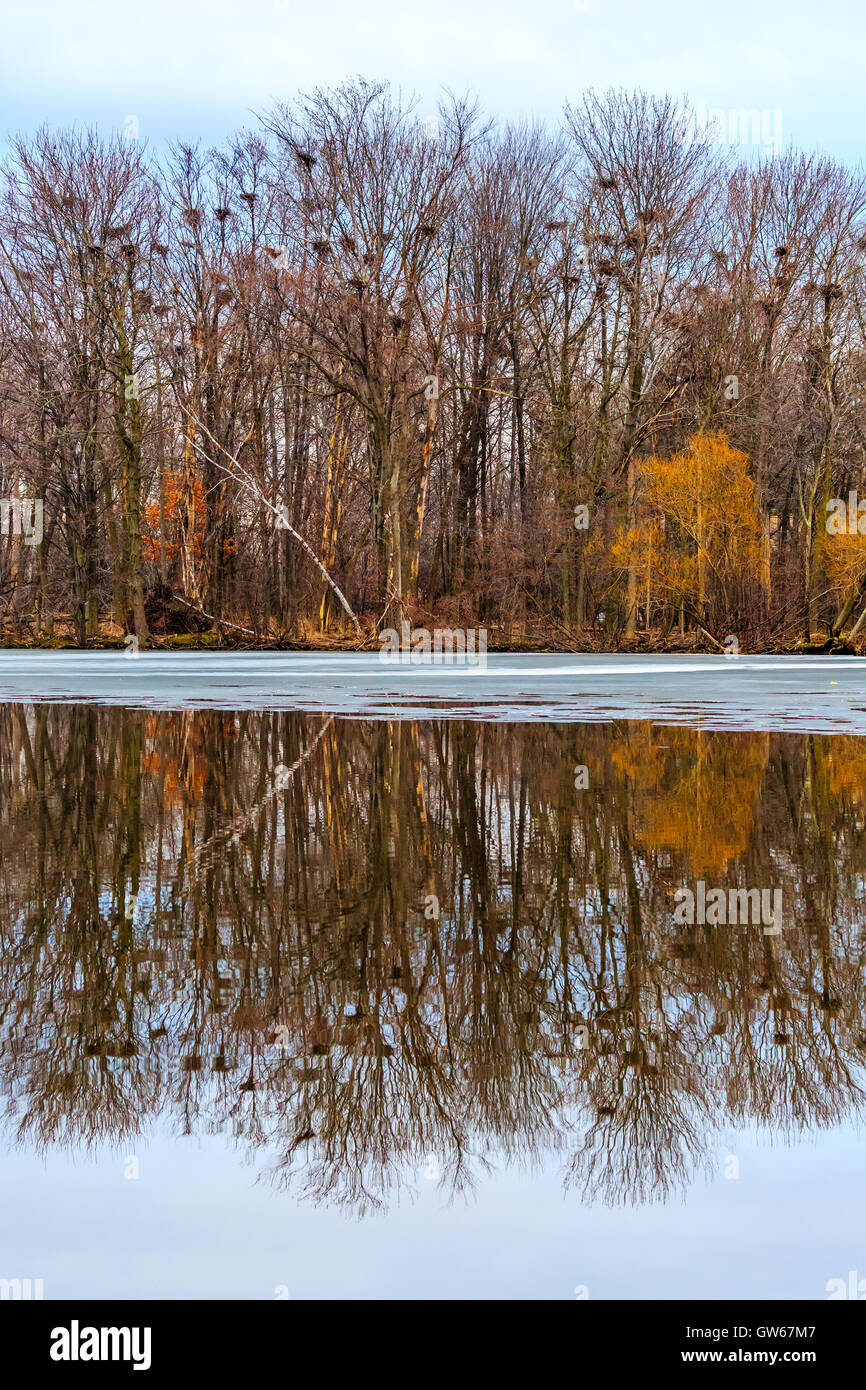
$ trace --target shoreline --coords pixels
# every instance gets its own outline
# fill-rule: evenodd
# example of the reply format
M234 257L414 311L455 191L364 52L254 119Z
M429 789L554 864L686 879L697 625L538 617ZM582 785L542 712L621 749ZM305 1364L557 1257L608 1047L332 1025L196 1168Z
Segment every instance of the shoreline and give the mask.
M270 652L328 654L379 653L382 649L381 642L371 635L355 641L337 638L237 640L230 634L213 633L154 635L141 652ZM699 635L692 642L637 638L612 644L559 640L523 639L505 640L488 637L487 651L491 654L630 656L723 655L722 643L713 643ZM810 642L782 642L751 646L744 644L738 648L741 656L802 656L817 655L866 656L866 638L857 643L828 637ZM0 652L127 652L129 640L111 635L94 638L84 646L62 637L48 643L1 636Z

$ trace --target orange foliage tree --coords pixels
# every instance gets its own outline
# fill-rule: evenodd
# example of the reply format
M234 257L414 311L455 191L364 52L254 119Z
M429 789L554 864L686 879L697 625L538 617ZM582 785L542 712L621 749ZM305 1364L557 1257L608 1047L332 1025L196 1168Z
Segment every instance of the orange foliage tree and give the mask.
M145 507L143 540L146 558L154 565L164 558L167 569L171 570L180 557L184 541L185 479L181 470L165 469L163 473L163 501L156 500ZM192 478L192 506L193 516L192 553L197 569L201 563L206 520L204 485L197 472Z
M831 628L832 636L838 636L853 613L860 607L860 612L851 631L852 636L859 630L866 616L866 536L858 532L829 532L823 547L823 553L828 582L838 605L838 612Z
M713 632L732 625L737 632L746 629L758 606L763 549L763 532L747 454L732 448L724 431L693 435L685 452L666 458L653 457L639 462L638 478L641 500L633 527L619 532L614 549L615 560L622 569L634 565L639 581L639 602L644 602L647 627L651 622L653 605L664 605L670 619L678 611Z

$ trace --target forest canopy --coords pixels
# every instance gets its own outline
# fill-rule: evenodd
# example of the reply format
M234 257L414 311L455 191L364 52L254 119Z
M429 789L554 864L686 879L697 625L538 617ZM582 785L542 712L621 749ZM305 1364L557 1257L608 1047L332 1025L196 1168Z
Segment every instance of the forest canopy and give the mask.
M407 620L487 627L502 644L540 634L571 645L695 638L720 647L729 632L758 647L856 635L866 610L866 538L826 524L863 486L863 411L866 240L864 175L826 157L789 150L740 163L684 118L681 102L637 92L586 93L565 111L560 129L491 122L472 101L446 97L434 122L385 85L356 79L272 108L255 127L212 149L179 144L160 156L127 133L48 129L12 140L0 175L0 617L7 639L88 643L132 632L141 645L181 625L250 641L358 640ZM21 524L39 503L41 536Z

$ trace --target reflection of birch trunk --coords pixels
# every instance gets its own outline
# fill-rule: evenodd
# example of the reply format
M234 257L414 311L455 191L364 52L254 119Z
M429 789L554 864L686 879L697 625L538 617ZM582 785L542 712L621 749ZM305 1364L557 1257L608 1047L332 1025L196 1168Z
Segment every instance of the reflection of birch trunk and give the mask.
M279 764L273 769L273 777L263 796L259 798L253 806L235 818L226 826L216 831L196 850L190 862L190 872L194 875L217 862L218 852L231 842L239 840L240 836L252 827L261 811L275 795L286 790L292 778L312 754L332 724L335 716L330 715L314 739L291 765Z

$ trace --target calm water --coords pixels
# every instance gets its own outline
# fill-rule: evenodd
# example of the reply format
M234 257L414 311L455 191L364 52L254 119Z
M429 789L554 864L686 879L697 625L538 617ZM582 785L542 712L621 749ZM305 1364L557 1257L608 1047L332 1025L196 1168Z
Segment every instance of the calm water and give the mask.
M854 728L866 691L860 662L844 676L812 666L797 714L823 729L730 727L737 706L758 726L767 701L784 714L787 676L758 672L759 695L717 689L725 675L672 676L682 706L701 695L703 728L666 719L563 720L432 716L333 715L351 682L331 682L322 712L280 708L164 709L147 693L151 672L119 656L129 704L94 702L100 691L28 690L0 707L0 1093L5 1201L0 1209L0 1277L43 1278L46 1297L576 1297L825 1297L828 1279L866 1278L863 1169L866 742L854 733L826 733L828 719ZM682 922L683 888L780 892L779 925ZM2 660L0 686L20 683L22 659ZM526 657L516 669L531 699L539 687Z

